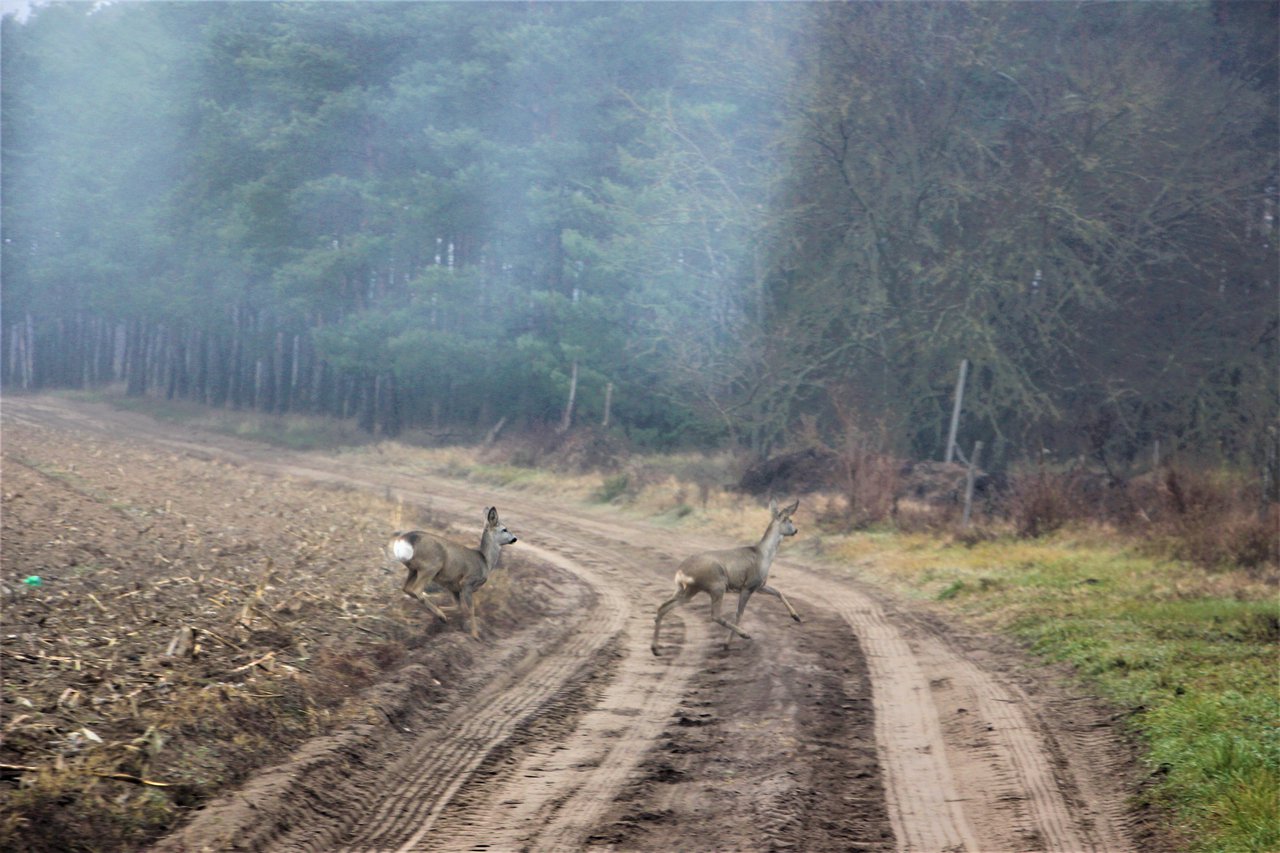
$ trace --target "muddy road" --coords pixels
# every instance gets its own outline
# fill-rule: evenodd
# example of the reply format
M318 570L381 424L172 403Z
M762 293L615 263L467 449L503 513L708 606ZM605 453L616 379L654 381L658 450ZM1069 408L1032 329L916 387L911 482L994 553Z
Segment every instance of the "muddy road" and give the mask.
M329 483L391 497L472 528L484 507L495 503L520 542L510 547L546 571L540 583L510 593L546 597L545 616L475 642L455 631L430 638L421 655L465 653L467 664L444 692L437 686L424 701L410 663L375 695L383 720L320 739L199 811L156 850L532 850L1065 851L1133 850L1135 827L1125 810L1132 770L1107 712L1004 642L946 624L822 565L791 560L785 543L770 575L805 619L797 626L775 598L755 596L742 623L753 639L724 645L723 629L709 630L705 600L672 612L662 624L662 658L648 651L654 610L670 594L673 566L692 551L744 543L674 533L612 512L564 506L528 492L490 488L424 474L376 454L297 453L171 425L93 404L43 397L14 397L0 408L6 429L27 425L69 436L128 442L290 481ZM388 589L397 596L400 577L387 577ZM795 520L805 535L804 504Z

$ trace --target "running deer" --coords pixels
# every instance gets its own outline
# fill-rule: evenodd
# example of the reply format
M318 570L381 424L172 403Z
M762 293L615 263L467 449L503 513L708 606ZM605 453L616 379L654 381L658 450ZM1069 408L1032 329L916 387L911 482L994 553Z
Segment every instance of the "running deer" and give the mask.
M427 532L418 530L396 533L390 541L388 548L394 558L408 567L408 576L402 590L426 606L443 621L448 621L444 612L422 593L432 581L451 593L460 612L465 605L470 622L472 638L479 638L473 594L497 567L502 546L517 542L516 538L499 519L496 508L492 507L486 510L486 522L478 549L468 548Z
M759 544L731 549L704 552L690 557L682 562L675 573L676 589L674 594L658 608L651 647L654 655L660 655L658 642L660 622L670 610L686 603L696 594L705 592L711 597L711 619L731 631L726 638L726 649L734 634L750 639L738 626L748 601L756 591L779 597L795 621L802 620L785 596L767 583L770 568L783 536L796 535L797 529L790 519L798 507L798 501L779 511L776 501L770 501L771 520ZM722 600L727 591L739 592L737 614L734 624L719 616Z

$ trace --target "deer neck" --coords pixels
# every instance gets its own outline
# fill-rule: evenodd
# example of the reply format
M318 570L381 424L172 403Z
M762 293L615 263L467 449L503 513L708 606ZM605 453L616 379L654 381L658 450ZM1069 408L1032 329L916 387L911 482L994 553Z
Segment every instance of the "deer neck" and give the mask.
M492 530L486 528L482 535L479 551L482 560L484 576L486 576L496 568L500 556L501 546Z
M759 555L759 573L762 579L767 577L771 564L779 548L782 536L781 531L781 524L778 520L774 520L770 524L756 548Z

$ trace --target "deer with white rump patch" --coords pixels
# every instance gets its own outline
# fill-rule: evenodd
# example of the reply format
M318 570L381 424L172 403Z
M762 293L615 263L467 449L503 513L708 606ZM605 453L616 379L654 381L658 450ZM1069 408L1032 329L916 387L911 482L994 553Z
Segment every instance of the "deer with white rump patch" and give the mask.
M738 627L747 603L756 591L780 598L793 619L800 623L800 617L785 596L767 583L770 568L783 536L795 536L797 529L790 519L798 507L798 501L779 511L776 501L770 501L771 520L759 544L731 549L707 551L690 557L682 562L675 573L676 589L674 595L658 607L651 646L654 655L660 655L658 641L661 621L670 610L686 603L697 593L706 592L711 598L711 619L731 631L726 638L726 649L735 633L747 640L751 637ZM731 591L739 594L736 619L732 624L719 615L724 594Z
M502 546L517 542L516 538L499 519L496 507L487 508L485 525L479 549L468 548L428 532L418 530L396 533L389 542L388 548L391 554L408 568L408 576L403 587L403 592L422 603L442 620L448 622L445 613L422 593L432 581L451 593L460 611L465 607L470 621L472 637L479 638L473 594L497 567Z

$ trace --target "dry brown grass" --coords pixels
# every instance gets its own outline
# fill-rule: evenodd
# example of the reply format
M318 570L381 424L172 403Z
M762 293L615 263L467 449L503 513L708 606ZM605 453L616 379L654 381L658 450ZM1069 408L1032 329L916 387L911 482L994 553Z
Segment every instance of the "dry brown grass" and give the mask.
M1260 491L1219 472L1172 467L1165 470L1155 494L1150 535L1153 542L1168 548L1174 555L1210 569L1235 566L1255 571L1280 562L1280 504L1262 505Z
M1188 468L1165 468L1158 477L1144 476L1122 484L1083 469L1057 471L1038 466L1013 472L1001 488L975 499L974 524L961 531L960 473L933 471L913 472L911 480L904 479L902 460L870 451L864 441L845 448L845 488L801 496L801 517L807 515L825 535L845 535L861 530L891 529L902 533L944 535L970 544L1009 534L1034 540L1079 525L1112 531L1155 550L1206 567L1238 566L1259 569L1277 564L1280 535L1280 510L1274 504L1262 512L1258 490L1222 473ZM514 465L509 448L474 449L458 448L434 449L410 448L389 443L377 451L414 469L538 492L559 500L608 505L667 524L718 529L739 537L752 535L763 499L742 495L728 486L739 479L744 463L731 455L672 454L628 457L606 471L566 471ZM923 489L924 497L908 496Z
M1018 536L1026 538L1037 538L1059 530L1069 522L1082 520L1091 516L1084 494L1084 487L1080 477L1071 472L1053 473L1040 469L1017 473L1010 477L1010 484L1002 503L1004 513L1012 521Z

